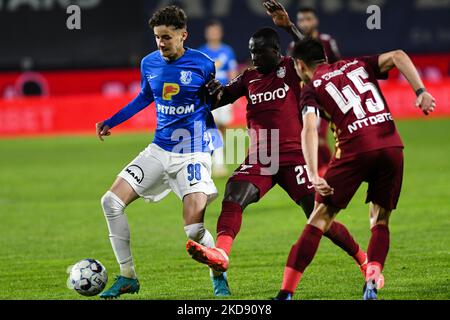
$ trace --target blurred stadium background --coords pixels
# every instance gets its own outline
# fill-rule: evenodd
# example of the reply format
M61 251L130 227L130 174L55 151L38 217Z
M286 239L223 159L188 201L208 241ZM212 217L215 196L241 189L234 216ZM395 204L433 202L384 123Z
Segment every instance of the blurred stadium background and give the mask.
M108 117L132 99L140 87L139 60L156 47L152 32L148 27L148 19L158 7L174 3L182 6L187 11L189 35L186 45L195 48L204 43L203 28L212 17L222 21L225 32L224 41L234 48L241 68L245 68L249 58L247 46L249 36L260 27L273 25L258 0L135 0L131 1L93 0L0 0L0 288L0 299L68 299L83 298L65 287L66 267L83 258L93 257L102 261L109 270L111 278L118 269L108 238L99 200L121 168L151 141L149 134L155 127L155 109L150 107L113 130L113 135L103 144L96 140L94 124ZM392 244L385 275L389 286L383 294L385 299L450 299L449 252L450 146L448 142L450 121L450 0L282 0L293 21L299 4L315 7L321 20L320 31L336 38L343 57L377 53L400 48L410 54L437 102L436 113L426 118L413 106L414 93L396 71L381 85L406 146L405 180L398 212L392 218ZM138 296L123 298L158 299L211 299L210 284L205 268L189 260L183 246L185 239L180 216L181 205L172 193L166 201L150 206L140 200L129 209L133 243L142 289ZM233 250L233 267L229 273L234 299L265 299L277 292L287 254L305 222L304 216L281 189L276 188L261 202L248 208L240 238ZM341 252L325 241L298 294L304 299L360 299L361 277L355 265ZM365 249L369 235L363 187L341 218ZM367 30L366 7L375 3L381 7L381 30ZM81 30L68 30L66 9L71 3L81 6ZM214 233L221 201L214 201L208 209L206 225ZM245 100L236 101L233 127L245 127ZM226 179L215 179L218 189L223 194ZM280 30L284 48L291 39ZM116 135L120 131L134 134ZM330 272L329 264L337 267Z

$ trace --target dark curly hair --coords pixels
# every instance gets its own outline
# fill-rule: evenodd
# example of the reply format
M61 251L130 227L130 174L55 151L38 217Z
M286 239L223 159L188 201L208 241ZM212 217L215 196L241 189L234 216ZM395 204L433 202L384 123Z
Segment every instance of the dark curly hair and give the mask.
M292 56L297 59L301 59L309 66L314 66L318 64L326 61L326 58L323 46L321 42L317 40L309 38L306 38L302 40L297 42L294 47Z
M172 5L160 9L155 12L149 21L149 26L152 28L163 25L168 26L173 26L177 29L182 29L186 28L187 24L187 17L184 10L174 5Z

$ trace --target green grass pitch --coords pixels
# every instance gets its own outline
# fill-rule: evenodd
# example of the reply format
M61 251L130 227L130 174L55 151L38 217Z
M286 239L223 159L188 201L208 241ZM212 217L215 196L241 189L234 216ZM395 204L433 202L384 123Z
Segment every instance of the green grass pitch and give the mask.
M121 169L151 141L150 134L113 135L101 144L95 136L13 139L0 141L0 299L99 299L82 297L66 287L66 268L80 259L90 257L98 259L108 268L110 286L118 268L109 242L107 229L100 205L100 199ZM391 246L385 269L386 286L378 296L383 299L450 299L450 119L426 119L419 121L398 121L398 126L406 147L404 182L399 207L391 217ZM180 201L172 194L158 204L148 204L139 199L127 209L132 234L132 248L141 285L140 294L131 296L123 295L122 299L214 299L207 268L192 260L185 251L186 238L183 229ZM281 283L283 270L288 252L303 228L306 220L303 213L279 187L275 187L262 201L248 207L244 213L243 226L233 248L228 276L234 299L266 299L276 294ZM324 237L315 259L306 272L294 298L309 299L361 299L363 279L354 261ZM369 240L368 209L364 202L366 188L363 184L347 209L337 219L345 223L364 250ZM214 234L221 201L221 197L207 208L206 226ZM222 197L226 179L216 179L216 183Z

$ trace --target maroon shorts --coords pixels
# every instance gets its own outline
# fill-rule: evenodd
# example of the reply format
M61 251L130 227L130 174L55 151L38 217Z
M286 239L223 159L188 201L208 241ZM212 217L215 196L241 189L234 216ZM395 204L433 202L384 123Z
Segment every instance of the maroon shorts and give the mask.
M256 186L259 190L259 200L276 184L280 185L296 203L305 196L314 192L314 188L309 179L306 169L306 165L302 158L297 165L280 165L278 172L272 175L266 175L262 174L261 169L264 170L264 167L260 164L249 165L247 161L242 164L234 171L233 175L229 178L228 182L241 181L249 182Z
M395 209L398 201L401 189L403 173L403 149L395 147L376 150L363 153L344 159L337 159L333 158L325 174L324 178L330 186L334 188L334 195L323 197L316 193L316 201L342 209L346 207L363 181L368 182L368 188L366 202L372 202L377 204L387 210L391 210Z
M328 168L329 163L331 159L331 153L329 147L326 145L319 146L318 151L318 167L319 175L322 177Z

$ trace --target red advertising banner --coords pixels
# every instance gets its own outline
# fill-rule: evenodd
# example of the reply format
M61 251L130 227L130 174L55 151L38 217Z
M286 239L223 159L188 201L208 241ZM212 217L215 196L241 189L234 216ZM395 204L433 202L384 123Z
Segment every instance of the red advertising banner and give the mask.
M26 84L32 82L41 87L43 96L57 96L81 94L94 94L117 95L139 91L140 87L140 69L112 69L110 70L48 71L40 72L26 71L28 72L9 72L0 74L0 98L8 99L23 96Z
M36 72L32 71L20 72L10 72L0 73L0 99L11 99L21 97L34 88L39 87L40 95L49 97L71 95L102 94L106 96L118 96L130 93L133 94L140 90L140 70L137 68L129 68L127 69L72 70L62 71L48 71ZM449 78L450 74L450 54L437 54L433 55L416 55L411 57L423 80L430 82L437 83ZM398 70L394 69L389 72L389 81L402 81ZM246 69L247 65L241 65L240 70Z
M104 120L113 114L132 99L134 95L127 94L114 97L110 97L100 94L26 98L19 98L8 100L0 100L0 137L31 135L43 135L85 133L94 133L95 123ZM394 118L416 118L422 115L419 109L414 107L415 96L408 84L396 81L386 81L381 84L382 89ZM118 131L133 131L154 130L156 126L156 112L154 106L150 106L113 130ZM443 116L450 116L450 79L436 83L427 83L427 87L437 100L437 107L432 117ZM232 126L245 126L246 122L245 110L246 106L246 99L242 98L234 103L234 121Z

